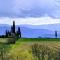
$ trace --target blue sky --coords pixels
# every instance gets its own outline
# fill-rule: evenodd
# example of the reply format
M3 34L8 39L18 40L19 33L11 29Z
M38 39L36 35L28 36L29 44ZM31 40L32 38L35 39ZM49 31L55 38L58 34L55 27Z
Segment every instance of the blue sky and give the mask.
M37 20L37 25L38 23L38 18L40 18L40 22L42 22L41 19L42 17L44 21L47 19L48 23L50 20L54 21L56 18L56 21L60 22L59 20L60 18L60 1L58 0L0 0L0 20L1 22L0 23L2 23L1 19L2 20L9 20L7 21L8 23L10 19L16 20L15 19L18 21L19 19L18 18L25 18L23 19L27 18L26 21L24 19L23 22L24 24L24 20L26 22L29 16L32 20L32 22L35 20L31 18L37 18L36 22ZM48 17L46 19L43 18ZM50 19L48 19L49 16ZM3 17L3 18L2 19L2 17ZM21 20L22 19L20 19L20 20ZM30 20L30 19L29 18L29 20ZM4 22L3 21L3 23L4 23ZM50 22L50 23L51 23L52 22ZM49 21L48 21L48 20L49 20Z
M40 17L46 15L56 18L60 18L60 4L59 0L0 0L0 16L5 17Z

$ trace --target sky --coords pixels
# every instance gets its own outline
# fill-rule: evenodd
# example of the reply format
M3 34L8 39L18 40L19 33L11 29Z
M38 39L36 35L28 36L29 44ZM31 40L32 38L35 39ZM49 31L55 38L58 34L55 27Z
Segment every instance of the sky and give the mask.
M0 0L0 24L11 24L11 23L14 19L16 22L16 24L27 24L38 25L47 24L51 24L60 23L60 1L58 0Z

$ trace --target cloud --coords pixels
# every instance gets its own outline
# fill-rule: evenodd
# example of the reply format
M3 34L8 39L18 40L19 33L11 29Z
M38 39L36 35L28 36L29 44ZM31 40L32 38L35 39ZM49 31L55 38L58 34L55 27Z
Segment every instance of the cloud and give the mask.
M27 17L31 16L29 17L37 17L42 16L46 14L48 14L48 16L50 12L51 14L51 12L55 7L55 1L53 0L20 0L20 3L19 0L15 0L14 5L15 7L13 9L17 15L23 16ZM54 3L54 4L53 5L53 3ZM22 15L20 15L20 14L21 14Z
M46 14L51 17L58 18L60 18L60 2L56 0L0 0L0 17L41 17L45 15Z
M24 24L31 25L40 25L53 24L60 23L60 19L55 19L50 17L44 16L46 17L41 17L37 18L39 17L35 18L31 17L30 19L30 17L26 18L14 18L2 17L0 19L0 24L7 24L12 25L12 22L15 21L16 23L16 25L20 25Z

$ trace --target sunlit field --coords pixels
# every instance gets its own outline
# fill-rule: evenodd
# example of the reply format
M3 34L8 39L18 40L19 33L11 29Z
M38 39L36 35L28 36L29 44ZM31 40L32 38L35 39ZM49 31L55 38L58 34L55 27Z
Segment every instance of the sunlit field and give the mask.
M7 41L7 39L0 39L0 40L3 40L1 42L3 42L4 41L4 43L0 43L0 60L60 60L60 41L59 41L60 39L46 39L46 38L42 38L42 39L38 38L36 40L35 38L27 39L27 38L22 38L17 40L15 44L6 44ZM5 40L5 41L4 40Z

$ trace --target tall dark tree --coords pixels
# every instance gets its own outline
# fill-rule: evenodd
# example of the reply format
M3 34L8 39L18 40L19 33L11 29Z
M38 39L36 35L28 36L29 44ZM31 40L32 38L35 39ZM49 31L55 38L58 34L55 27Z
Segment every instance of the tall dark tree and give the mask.
M55 31L55 38L57 38L57 31Z
M11 31L13 34L13 26L11 26Z
M13 21L13 25L12 30L13 28L13 33L15 33L15 21Z
M18 34L21 39L21 31L19 26L18 28Z
M6 37L8 37L8 31L6 29Z

